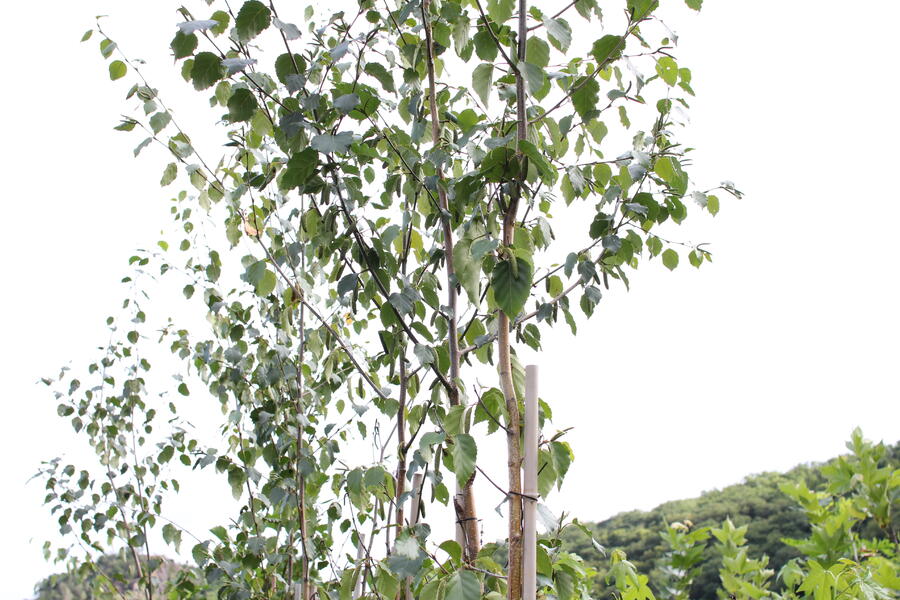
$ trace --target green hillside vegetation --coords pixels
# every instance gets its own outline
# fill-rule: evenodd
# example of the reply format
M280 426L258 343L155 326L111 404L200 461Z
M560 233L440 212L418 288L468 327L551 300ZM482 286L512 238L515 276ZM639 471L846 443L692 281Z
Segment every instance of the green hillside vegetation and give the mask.
M131 558L122 554L100 556L96 561L81 563L78 568L66 573L54 574L35 585L35 600L137 600L146 598L146 590L141 587L135 564ZM146 571L152 569L154 586L154 598L186 598L207 599L205 593L195 594L197 574L193 568L163 557L152 557L150 561L141 560L141 568ZM214 594L210 594L208 598L215 598Z
M631 511L591 525L562 528L563 554L576 553L584 562L574 557L563 562L594 580L593 598L615 598L622 600L797 600L804 598L891 600L900 586L897 570L900 517L897 504L900 493L900 445L869 444L857 430L848 446L852 453L818 465L801 465L784 474L765 473L748 477L743 482L690 499L667 502L648 512ZM140 587L134 561L125 555L102 556L94 563L84 563L76 571L50 576L35 587L36 600L132 600L149 597ZM214 567L203 572L161 557L142 562L142 569L152 571L153 598L213 598L220 573ZM630 593L623 594L621 578L635 581ZM573 593L559 600L588 600ZM539 555L553 542L545 539L539 547Z
M834 467L839 459L835 458L823 464L801 465L784 474L770 472L749 476L741 483L704 493L699 497L667 502L649 511L632 511L620 514L598 523L587 524L597 542L607 549L621 549L637 568L638 572L648 574L654 592L664 597L661 589L665 576L663 563L668 549L664 533L668 524L679 523L692 530L720 526L728 518L737 527L745 526L748 555L752 557L769 556L768 568L777 573L791 560L803 555L797 548L783 542L783 538L802 539L810 534L809 520L797 502L780 489L786 484L804 483L811 490L824 489L828 483L822 467ZM705 551L690 590L690 599L714 599L720 587L721 552L712 544ZM596 597L607 597L604 577L609 561L582 532L575 528L568 528L564 534L565 544L601 574L595 578ZM870 517L862 522L859 533L862 538L884 539L888 535ZM896 472L900 464L900 443L885 447L884 465ZM899 530L900 511L893 510L893 531ZM782 588L780 580L774 587Z

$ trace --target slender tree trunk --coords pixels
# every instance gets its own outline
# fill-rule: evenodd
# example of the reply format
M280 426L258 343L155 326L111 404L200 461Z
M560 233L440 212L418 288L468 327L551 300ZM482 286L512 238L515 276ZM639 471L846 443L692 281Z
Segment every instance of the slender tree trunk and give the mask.
M522 492L520 414L512 376L510 333L510 321L508 316L500 310L498 327L499 365L501 389L504 395L509 419L507 430L508 471L509 487L508 493L509 507L508 535L509 553L507 579L507 600L521 600L522 594L523 527L522 522ZM504 246L512 246L516 219L523 187L521 179L513 186L508 205L503 221L502 242ZM525 85L521 72L516 72L517 141L522 141L527 139L527 127ZM526 23L527 0L518 0L517 64L525 61Z
M395 538L404 527L404 504L402 497L405 492L405 487L407 468L405 417L407 395L407 378L404 352L399 359L400 390L399 395L399 406L397 416L397 427L398 437L397 441L398 453L398 461L396 477L395 514L396 531Z
M445 258L448 294L449 322L448 333L449 339L450 374L449 402L453 407L460 403L459 384L460 361L456 279L453 257L454 240L450 218L446 215L442 218L443 236L443 246ZM468 564L474 561L480 549L480 534L475 506L473 484L474 476L466 482L461 490L457 491L455 502L457 506L457 522L463 533L464 559ZM422 0L422 14L426 38L429 93L429 108L431 115L432 140L434 147L440 146L440 116L437 109L432 30L429 15L430 0ZM440 184L438 188L439 204L443 211L448 211L449 206L445 189ZM443 180L442 169L437 169L438 181Z

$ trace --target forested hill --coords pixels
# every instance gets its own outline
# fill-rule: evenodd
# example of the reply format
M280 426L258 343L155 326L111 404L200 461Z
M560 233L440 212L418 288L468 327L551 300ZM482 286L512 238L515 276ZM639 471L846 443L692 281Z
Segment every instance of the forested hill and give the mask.
M695 498L667 502L649 511L629 511L598 523L588 524L597 542L606 548L624 550L639 572L650 575L650 582L659 581L658 563L667 549L660 533L669 523L682 522L693 528L720 526L727 517L737 526L746 525L749 556L769 555L769 565L776 573L790 559L801 555L795 548L784 543L783 538L799 539L809 535L810 528L805 515L798 505L779 489L783 483L805 481L809 489L820 489L826 481L820 470L823 464L799 465L786 473L764 473L747 477L742 483L707 492ZM721 560L713 548L709 548L701 570L691 590L691 599L716 599L716 590L720 588L719 571ZM609 562L594 547L590 539L575 528L570 528L563 535L570 550L578 554L602 574ZM887 449L888 461L896 467L900 464L900 441ZM880 537L881 533L873 523L869 523L864 537ZM597 577L598 591L603 588L603 577Z

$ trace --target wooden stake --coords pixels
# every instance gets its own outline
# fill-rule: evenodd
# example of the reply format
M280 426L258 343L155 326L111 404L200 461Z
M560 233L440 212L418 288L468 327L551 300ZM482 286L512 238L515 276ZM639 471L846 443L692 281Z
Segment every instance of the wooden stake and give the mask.
M538 461L538 367L534 365L527 365L526 371L525 423L524 442L524 465L523 500L524 508L523 561L523 600L536 600L536 513L538 493L537 477Z
M361 569L356 578L356 582L352 598L356 600L362 596L362 587L365 570ZM365 534L361 533L357 533L359 541L357 551L357 565L361 564L365 551Z
M411 489L412 493L411 510L409 518L409 527L415 526L418 522L420 512L421 492L423 480L423 474L417 472L413 477L412 487ZM414 600L412 593L412 577L407 577L405 583L405 600Z

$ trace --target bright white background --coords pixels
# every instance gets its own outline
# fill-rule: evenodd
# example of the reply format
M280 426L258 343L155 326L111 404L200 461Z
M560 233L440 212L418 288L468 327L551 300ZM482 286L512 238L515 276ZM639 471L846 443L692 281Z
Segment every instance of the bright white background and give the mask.
M897 384L900 331L897 240L900 198L894 179L899 161L895 38L900 5L893 0L859 2L708 0L700 16L679 8L680 2L664 0L670 25L681 35L678 60L692 69L697 96L685 140L697 148L692 176L702 181L734 180L748 195L742 202L724 199L719 217L692 217L691 240L711 242L715 262L698 270L684 264L673 274L654 261L632 277L632 292L607 293L595 316L574 340L562 329L547 338L541 361L542 395L555 403L555 425L576 427L569 438L578 456L558 504L589 521L734 483L753 471L776 470L838 454L853 427L860 424L868 438L893 442L900 437L900 395ZM39 544L55 531L42 503L40 485L24 484L43 458L80 452L69 426L55 416L55 403L35 381L69 360L80 366L104 340L103 321L122 299L118 280L133 249L153 245L167 220L168 194L157 187L165 157L130 158L138 138L111 130L123 106L124 85L110 84L94 40L83 46L77 42L96 14L111 14L107 27L133 54L156 60L149 73L167 73L165 50L174 32L176 3L87 1L18 3L5 8L6 31L1 41L5 77L0 101L4 138L0 151L5 172L3 226L0 241L2 339L0 361L6 409L0 444L4 492L0 498L3 537L0 552L5 597L23 599L51 568L42 561ZM198 98L169 76L158 84L166 96ZM198 514L217 500L208 495L184 500Z

